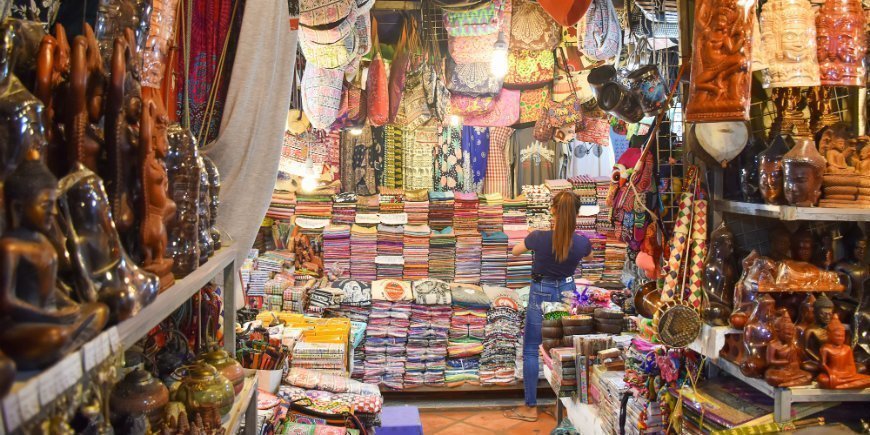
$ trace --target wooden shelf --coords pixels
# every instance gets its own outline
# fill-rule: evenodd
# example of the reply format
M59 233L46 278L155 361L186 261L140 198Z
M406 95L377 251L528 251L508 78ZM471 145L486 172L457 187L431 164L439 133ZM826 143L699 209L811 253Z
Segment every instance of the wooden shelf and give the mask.
M245 414L251 404L252 400L257 400L255 399L257 388L257 380L256 376L250 376L245 379L243 388L239 395L236 399L230 412L222 418L222 424L225 435L237 435L242 419L242 415ZM256 424L256 422L247 421L247 425Z
M834 208L782 206L776 205L749 203L718 199L714 203L713 211L779 219L785 221L825 221L870 222L870 209Z
M403 394L426 393L469 392L504 391L522 391L524 388L522 382L519 381L514 384L508 385L493 385L489 386L483 385L474 385L466 384L456 387L436 387L424 386L400 390L396 390L381 388L381 392L385 394ZM538 384L538 388L550 388L549 384L544 380L540 380Z

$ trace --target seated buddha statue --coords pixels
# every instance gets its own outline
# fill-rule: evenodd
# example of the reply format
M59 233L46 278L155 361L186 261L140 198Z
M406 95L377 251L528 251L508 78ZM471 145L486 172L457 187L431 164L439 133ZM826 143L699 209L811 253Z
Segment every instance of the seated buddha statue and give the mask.
M767 347L773 338L773 323L776 319L777 314L774 299L768 295L759 295L757 303L744 328L743 342L744 346L744 360L740 366L741 372L746 376L759 378L763 376L767 367Z
M828 341L827 327L834 314L834 305L830 299L822 292L816 299L813 305L815 323L811 326L807 327L804 333L804 346L805 358L802 364L802 369L814 373L818 373L820 366L820 350L822 345Z
M0 286L0 315L4 321L4 327L0 333L0 349L16 362L17 367L22 370L32 370L44 368L54 363L98 334L108 322L108 308L102 303L75 304L57 285L57 253L45 234L49 231L56 215L57 179L40 160L37 152L31 150L26 158L7 179L4 194L11 219L10 229L0 239L0 258L4 259L0 270L4 277Z
M821 387L832 389L861 389L870 387L870 375L858 373L852 349L846 342L846 332L844 326L835 314L827 327L827 333L829 341L822 346L820 352L820 367L822 371L818 376L818 381Z
M818 148L820 153L825 157L826 163L825 174L855 174L855 168L849 162L855 151L853 138L846 123L838 123L834 125L826 128L818 136Z
M733 299L733 310L729 319L729 324L734 328L739 329L743 329L754 306L757 295L757 286L749 278L751 267L757 260L765 258L760 256L757 251L752 251L742 262L743 271L741 276L735 285Z
M733 262L734 240L734 234L723 224L711 234L710 246L704 266L702 288L704 292L703 312L705 321L715 326L723 326L728 323L728 319L733 309L733 294L736 277L736 269Z
M862 298L861 292L864 287L864 283L870 276L870 265L864 261L868 242L867 238L859 228L855 227L856 228L843 238L846 257L835 263L834 270L844 273L848 278L849 285L845 292L837 296L845 297L859 302Z
M856 165L855 165L858 173L863 176L870 176L870 144L865 144L860 150L857 158L852 161L857 161Z
M795 327L788 315L782 315L774 324L774 338L767 346L766 358L768 367L764 373L764 377L768 384L778 387L789 387L809 384L812 380L812 374L800 368L801 354L795 342Z
M815 325L814 306L816 299L812 293L808 293L805 298L800 307L797 319L798 321L795 326L796 332L796 336L795 340L802 355L803 355L806 344L806 332Z

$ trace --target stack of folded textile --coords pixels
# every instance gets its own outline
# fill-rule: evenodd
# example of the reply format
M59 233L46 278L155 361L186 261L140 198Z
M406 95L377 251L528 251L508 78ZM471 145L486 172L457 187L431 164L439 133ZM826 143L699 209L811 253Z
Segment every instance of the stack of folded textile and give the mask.
M429 202L428 199L424 201L408 201L404 203L404 209L408 217L408 223L414 225L428 225L429 215Z
M563 191L570 191L573 187L573 183L568 180L564 179L554 179L552 180L545 180L544 185L551 193L552 196L555 196L558 192Z
M480 282L484 284L503 287L506 285L506 275L508 260L508 236L503 232L495 232L489 233L485 232L481 233L482 239L481 271Z
M580 199L582 205L597 205L597 186L595 178L585 175L578 175L567 180L572 184L573 193Z
M284 300L283 298L285 290L290 287L293 283L291 279L285 275L281 274L276 274L273 278L267 281L264 286L264 292L266 293L269 303L267 308L264 304L264 310L281 311L284 305Z
M400 213L404 212L404 191L400 188L388 188L382 187L380 190L379 200L380 204L379 212L383 214L387 214Z
M516 289L528 286L531 279L532 263L532 256L531 252L527 252L519 256L508 255L506 282L507 288ZM508 251L511 251L516 244L523 242L528 234L528 230L505 230L508 237Z
M450 284L453 307L453 314L451 318L448 346L448 367L445 376L448 386L456 386L466 382L479 384L479 362L480 356L483 351L483 341L485 337L486 315L491 302L481 287L475 285L461 284Z
M350 276L350 225L328 225L323 232L323 256L324 268L334 274L337 274L336 278L345 278Z
M268 251L257 258L257 270L272 273L279 273L284 271L284 267L287 256L281 254L276 251Z
M528 202L524 196L512 199L505 199L503 205L504 214L503 218L505 229L506 230L510 227L522 226L527 227L526 211Z
M478 217L479 201L476 193L465 193L459 192L454 194L454 206L453 227L456 232L469 231L477 232L478 228Z
M377 255L376 259L377 271L377 279L385 279L389 278L398 279L402 279L404 262L403 253L404 225L389 225L379 224L377 227L378 234L377 243Z
M423 385L437 386L444 384L444 375L447 352L448 335L452 310L450 305L436 305L414 304L411 312L410 325L407 348L407 360L404 381L405 389ZM446 288L446 283L442 283Z
M332 283L332 287L343 290L343 298L341 303L337 309L331 309L327 310L327 314L331 317L343 317L347 318L354 324L360 324L367 325L371 309L371 287L369 283L351 279L336 280ZM353 359L351 376L355 379L362 379L365 371L365 333L363 333L362 341L353 347Z
M481 234L475 230L470 230L466 229L456 232L456 251L455 276L454 281L460 283L478 284L481 279L481 262L482 240Z
M291 356L291 363L292 367L299 367L337 375L347 376L346 357L346 344L340 343L330 343L310 342L303 340L296 342L293 348Z
M403 279L407 281L412 281L426 278L429 274L429 245L430 231L429 226L425 225L406 225L404 229L403 246L404 266Z
M448 226L442 230L437 230L433 229L430 238L429 256L430 260L429 267L429 277L446 281L453 281L455 275L456 247L456 238L451 227Z
M275 190L273 192L270 204L266 214L266 217L278 220L289 220L295 215L296 201L296 194L288 192Z
M357 196L357 207L356 214L378 214L380 211L380 200L379 195L373 195Z
M551 204L551 191L544 185L523 185L522 191L527 200L526 215L529 227L533 230L538 229L546 230L550 229L550 215L549 211Z
M377 243L377 227L365 227L356 224L351 227L351 257L350 261L351 267L351 277L357 280L369 282L376 279L376 269L375 260L377 253L376 249Z
M345 377L294 367L286 374L279 391L278 396L288 402L304 400L311 403L311 408L325 412L341 414L343 412L352 413L356 416L368 427L379 426L380 415L383 404L383 398L377 386L365 384ZM291 431L282 433L335 433L315 431L297 432ZM329 426L325 428L335 428Z
M520 307L519 297L515 291L501 287L491 287L485 286L484 291L493 302L487 314L485 333L484 348L480 361L480 380L483 385L502 385L514 383L517 377L517 367L516 362L518 345L522 331L523 320Z
M284 289L283 296L283 311L295 313L304 313L306 303L307 289L301 286L290 286Z
M315 317L321 317L328 308L338 308L340 301L343 296L343 292L339 289L328 287L319 287L310 290L307 295L308 297L308 305L306 308L306 314Z
M587 261L582 261L579 263L575 277L581 277L592 282L600 282L604 271L605 257L604 259L605 237L593 231L578 231L577 233L585 236L589 240L592 247L591 260Z
M607 199L611 183L611 179L608 177L595 177L596 187L597 204L599 207L599 212L596 221L596 228L597 232L606 236L612 236L614 232L614 227L610 217L610 207L607 206Z
M357 195L354 193L342 193L333 196L332 224L341 224L352 225L355 221L355 217L357 206Z
M295 213L297 217L322 218L329 219L332 215L332 198L327 195L313 195L299 194L297 198Z
M617 283L621 282L621 278L626 256L627 244L611 239L607 239L605 246L605 257L604 272L602 276L602 281L610 283Z
M365 383L379 384L387 388L396 389L402 389L405 370L406 357L406 348L412 303L403 301L393 302L381 300L375 300L372 304L372 309L366 331L365 354L365 368L363 378Z
M497 232L503 230L504 216L503 201L502 194L497 193L485 194L480 195L479 216L478 229L482 232Z
M442 230L453 225L454 209L454 196L453 192L448 191L446 192L429 192L429 226L434 230Z

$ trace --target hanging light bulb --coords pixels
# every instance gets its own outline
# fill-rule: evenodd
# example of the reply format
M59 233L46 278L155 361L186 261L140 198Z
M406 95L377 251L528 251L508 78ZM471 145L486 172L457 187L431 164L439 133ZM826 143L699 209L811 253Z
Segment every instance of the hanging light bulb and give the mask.
M354 136L359 136L362 134L363 130L360 128L354 128L350 129L350 134Z
M497 79L501 79L508 73L508 46L504 32L499 32L498 39L494 45L490 65L490 73Z
M455 115L450 115L449 120L450 125L454 127L458 127L461 126L462 122L462 117L454 114Z
M307 176L302 179L301 185L303 192L309 193L314 191L318 186L318 181L316 177L312 175Z

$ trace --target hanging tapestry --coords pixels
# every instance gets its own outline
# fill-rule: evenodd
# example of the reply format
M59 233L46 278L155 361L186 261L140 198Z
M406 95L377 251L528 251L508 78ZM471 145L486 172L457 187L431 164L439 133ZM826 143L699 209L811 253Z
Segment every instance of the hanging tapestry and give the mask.
M511 136L515 130L505 127L493 127L489 129L490 131L490 139L489 154L487 159L486 174L484 181L484 193L488 194L493 193L500 193L505 197L512 197L510 186L510 169L505 154L505 149L510 143Z
M404 147L404 189L409 190L420 189L431 190L433 186L433 154L438 144L438 128L435 120L431 120L413 131L405 130L403 137L405 142Z
M372 128L367 126L362 129L362 134L356 136L347 131L341 133L341 178L343 191L356 193L360 195L373 195L377 193L376 174L376 168L378 164L378 155L375 151L375 147L372 140Z
M435 152L435 171L433 175L434 191L462 191L464 180L462 158L461 127L445 126L441 128L440 140Z
M384 127L384 142L385 146L384 165L384 181L382 186L390 188L401 188L403 183L402 164L402 158L403 154L402 145L402 128L389 124Z
M385 178L384 164L386 145L385 127L379 127L371 126L371 140L373 157L372 162L374 163L375 175L377 182L377 186L383 186Z
M482 192L484 178L486 174L487 162L487 157L490 145L490 137L489 128L485 127L478 127L464 126L462 133L463 171L465 175L464 180L464 192L474 192L478 193Z

